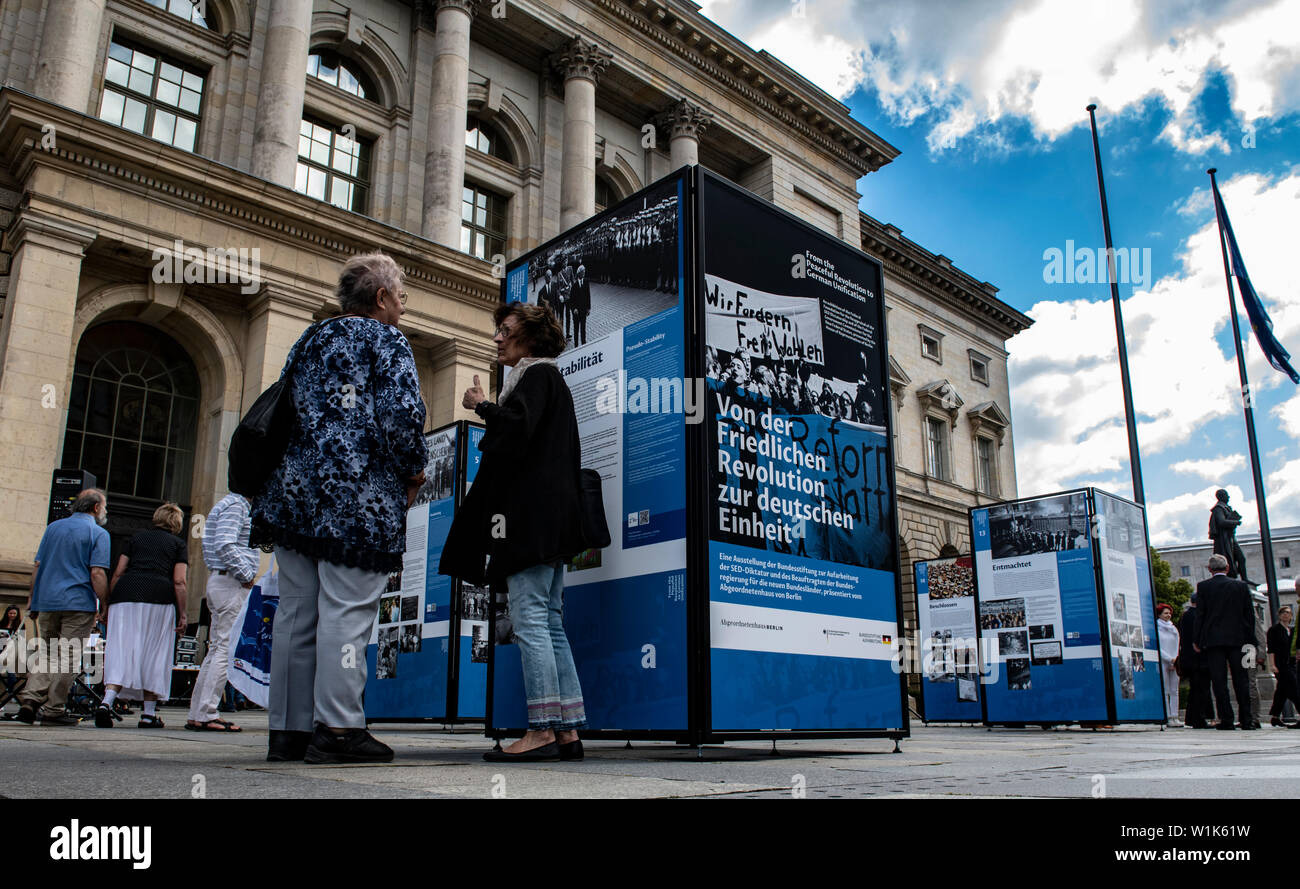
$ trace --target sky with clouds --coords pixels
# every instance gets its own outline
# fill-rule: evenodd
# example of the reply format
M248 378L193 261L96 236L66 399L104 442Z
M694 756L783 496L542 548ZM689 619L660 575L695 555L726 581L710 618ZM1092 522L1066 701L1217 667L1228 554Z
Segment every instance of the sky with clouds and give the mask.
M1215 488L1227 488L1248 532L1259 529L1208 169L1213 165L1253 284L1271 313L1275 332L1300 368L1300 281L1296 273L1300 208L1300 0L1093 0L1085 5L1059 0L704 0L701 12L754 47L767 50L848 105L854 117L903 151L898 160L859 181L863 209L975 276L1001 287L1000 297L1036 320L1033 327L1008 342L1019 494L1023 497L1088 484L1130 497L1132 493L1109 285L1065 282L1047 272L1052 250L1104 247L1086 104L1096 102L1114 243L1148 262L1120 286L1152 539L1156 545L1203 540ZM1270 523L1274 529L1300 522L1300 389L1268 365L1252 341L1247 352Z

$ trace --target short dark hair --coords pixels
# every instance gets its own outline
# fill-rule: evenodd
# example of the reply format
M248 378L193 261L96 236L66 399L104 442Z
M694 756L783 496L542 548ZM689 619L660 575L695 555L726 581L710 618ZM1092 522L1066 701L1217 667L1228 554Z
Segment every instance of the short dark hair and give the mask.
M494 314L494 324L499 327L505 319L512 316L517 319L518 324L516 336L521 336L532 356L550 358L559 356L567 346L564 330L549 307L517 302L513 302L498 307Z
M95 488L89 488L80 492L74 502L72 509L73 513L93 513L100 503L106 502L106 495L102 490Z

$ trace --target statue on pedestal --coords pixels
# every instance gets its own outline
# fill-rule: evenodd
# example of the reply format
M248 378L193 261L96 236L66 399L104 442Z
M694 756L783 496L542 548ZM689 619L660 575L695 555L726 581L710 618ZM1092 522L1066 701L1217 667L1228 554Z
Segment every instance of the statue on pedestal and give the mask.
M1224 556L1228 562L1228 576L1249 583L1244 555L1236 540L1236 531L1242 520L1242 516L1228 505L1229 495L1226 490L1220 489L1216 491L1217 504L1212 508L1209 524L1209 536L1213 543L1213 552Z

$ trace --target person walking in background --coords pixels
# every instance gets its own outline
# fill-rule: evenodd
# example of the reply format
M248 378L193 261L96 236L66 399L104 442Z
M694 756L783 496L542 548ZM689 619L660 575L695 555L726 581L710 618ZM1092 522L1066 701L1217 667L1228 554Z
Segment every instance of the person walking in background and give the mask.
M577 730L586 725L585 707L578 675L563 624L564 563L587 548L582 531L578 479L581 455L577 422L571 393L554 360L566 349L563 329L549 309L513 302L496 311L498 363L511 369L497 404L488 401L477 377L461 403L482 417L487 428L479 446L483 457L473 486L455 516L444 547L439 571L477 585L506 582L510 613L521 652L528 732L503 751L484 754L488 762L579 760L584 754ZM506 535L494 533L493 526L503 523Z
M1280 726L1285 724L1282 718L1284 705L1289 699L1300 715L1300 688L1297 683L1296 660L1292 652L1293 618L1291 606L1283 605L1278 610L1278 621L1267 632L1267 649L1271 670L1276 680L1276 687L1270 709L1271 725ZM1300 720L1288 726L1294 728L1300 727Z
M16 605L9 605L0 619L0 653L4 653L9 645L22 645L24 632L21 611ZM13 672L5 672L1 677L4 682L4 692L12 691L18 680L17 674ZM16 666L16 648L14 654Z
M45 662L29 666L28 680L20 696L19 721L32 725L39 715L42 725L73 726L80 721L64 711L68 692L81 667L79 653L94 630L96 617L108 595L108 570L110 563L110 537L103 527L107 520L107 497L101 489L86 489L78 494L69 517L52 522L44 531L34 562L34 571L27 608L46 650ZM77 653L73 664L59 654L63 652Z
M105 696L95 712L95 725L101 729L114 727L113 706L119 695L131 700L144 700L143 710L137 728L164 728L164 722L156 715L157 702L168 697L176 637L184 634L187 624L187 547L184 539L178 536L183 526L183 512L176 503L166 503L154 510L153 528L134 534L119 559L110 584L108 601L101 616L107 627L105 646Z
M193 689L186 730L238 732L240 727L218 717L218 707L226 687L233 627L256 577L259 564L257 551L248 546L251 525L250 504L242 495L231 492L215 505L205 520L202 545L204 562L209 572L206 593L210 615L208 649Z
M253 501L250 545L274 545L279 569L280 600L274 624L269 699L269 761L305 760L310 763L389 762L394 752L367 732L362 697L366 682L366 648L389 573L403 568L406 511L423 483L428 454L423 436L426 414L411 346L397 327L404 310L402 271L390 256L374 253L353 257L342 268L336 294L344 314L311 327L292 348L285 369L298 363L290 386L297 416L283 459Z
M1158 644L1165 695L1165 708L1167 723L1172 726L1182 726L1179 716L1179 679L1174 662L1179 657L1180 646L1179 630L1172 622L1172 607L1165 603L1159 603L1156 608Z
M1204 656L1209 670L1219 717L1218 730L1234 729L1232 704L1228 696L1227 677L1230 670L1242 729L1255 729L1249 709L1248 674L1242 662L1244 646L1253 642L1255 618L1247 583L1227 577L1228 559L1217 553L1210 557L1207 567L1212 577L1199 583L1197 589L1196 650Z
M1196 612L1197 597L1194 592L1186 604L1178 627L1180 640L1178 660L1181 673L1188 679L1189 687L1184 723L1186 727L1197 729L1210 728L1208 720L1212 715L1209 672L1203 658L1195 648L1196 621L1198 616Z

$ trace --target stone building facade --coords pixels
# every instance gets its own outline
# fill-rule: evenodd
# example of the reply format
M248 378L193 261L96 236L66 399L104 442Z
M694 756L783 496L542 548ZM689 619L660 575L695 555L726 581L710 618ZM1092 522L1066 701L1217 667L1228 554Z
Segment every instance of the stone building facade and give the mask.
M0 598L23 601L47 511L52 470L77 465L93 470L110 493L111 528L121 540L166 498L201 516L225 493L227 442L242 413L281 370L288 349L309 323L335 312L332 290L340 263L350 254L382 248L404 266L409 299L402 326L414 349L433 427L464 416L458 396L476 373L488 380L495 353L489 336L502 263L684 164L700 163L884 261L898 439L904 573L910 590L910 560L967 547L966 506L1016 494L1004 342L1030 322L982 284L858 210L857 181L889 163L898 151L850 116L846 107L764 52L756 52L679 0L4 0L0 7L0 301ZM197 570L190 608L197 613L203 573ZM191 539L191 564L199 564L199 540Z
M1295 583L1300 574L1300 525L1272 529L1271 539L1276 575L1280 588L1280 604L1289 604L1295 607L1297 603ZM1206 563L1213 551L1212 543L1208 538L1202 542L1182 543L1156 547L1161 557L1171 565L1171 574L1174 579L1181 578L1188 580L1193 587L1210 576ZM1246 560L1247 574L1252 583L1258 584L1258 592L1268 595L1260 535L1256 533L1241 533L1237 539ZM1210 510L1206 507L1207 524Z

